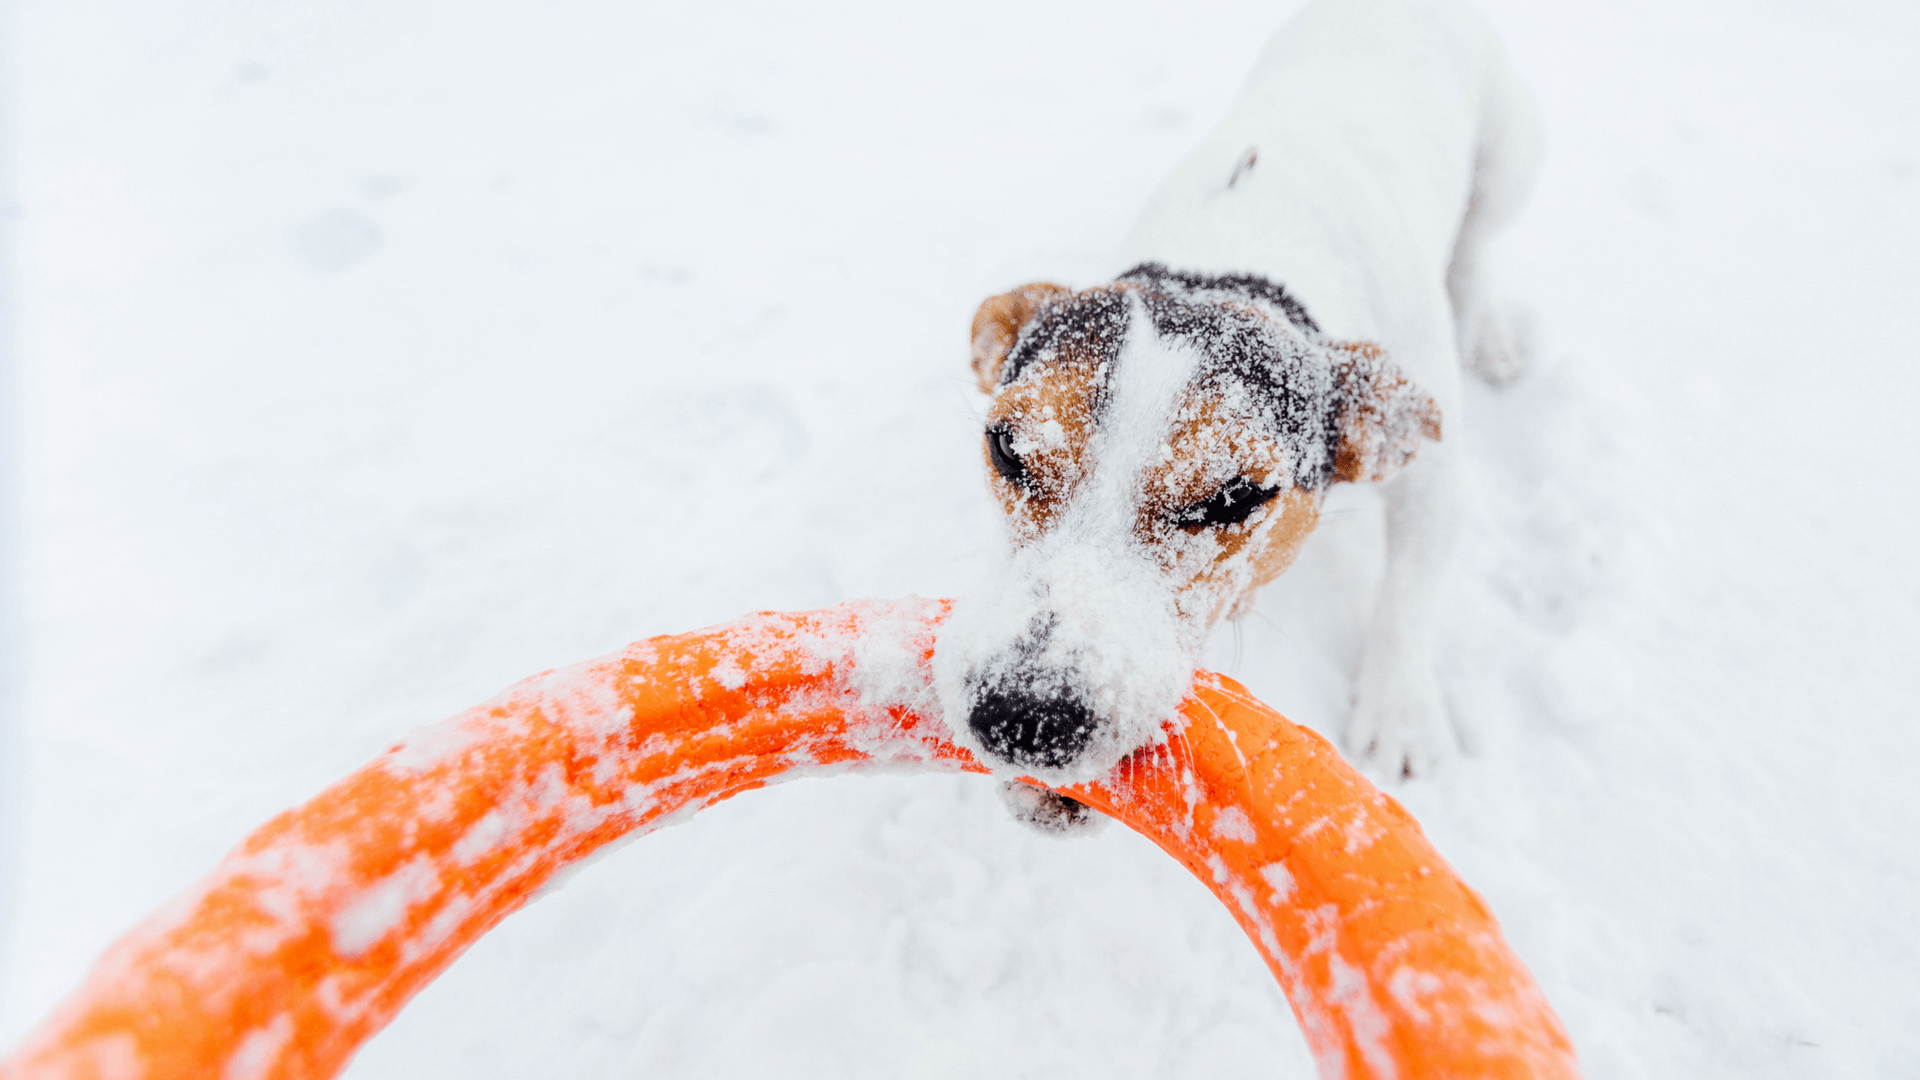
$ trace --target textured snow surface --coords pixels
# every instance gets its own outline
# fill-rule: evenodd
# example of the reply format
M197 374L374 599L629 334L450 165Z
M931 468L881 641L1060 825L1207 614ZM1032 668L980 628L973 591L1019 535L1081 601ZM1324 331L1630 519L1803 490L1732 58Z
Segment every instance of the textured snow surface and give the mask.
M43 1015L109 941L206 872L245 833L403 738L531 673L757 610L820 607L851 596L952 595L991 566L1000 528L985 492L966 328L978 300L1026 280L1094 281L1152 188L1220 115L1287 4L676 5L285 0L275 4L20 1L10 12L19 451L26 706L4 743L13 844L1 851L0 1046ZM1472 521L1449 593L1442 678L1470 753L1441 777L1391 788L1494 910L1564 1018L1591 1077L1858 1077L1920 1074L1920 707L1920 468L1909 415L1920 392L1920 14L1900 2L1538 5L1486 4L1542 105L1550 143L1539 192L1501 252L1510 290L1530 306L1540 364L1510 391L1468 391ZM1280 993L1227 912L1178 866L1124 828L1065 843L1014 824L989 777L817 780L749 794L606 856L491 933L360 1054L351 1076L1307 1077L1311 1067ZM1252 618L1217 635L1208 659L1301 722L1336 726L1380 524L1372 499L1352 491L1330 500L1321 538Z

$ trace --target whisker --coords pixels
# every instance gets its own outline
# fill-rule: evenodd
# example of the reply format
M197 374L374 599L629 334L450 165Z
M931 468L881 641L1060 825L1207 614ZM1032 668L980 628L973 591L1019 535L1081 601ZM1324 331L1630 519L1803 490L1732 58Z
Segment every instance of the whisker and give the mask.
M1324 521L1330 519L1348 517L1359 514L1372 513L1372 508L1366 507L1347 507L1329 511L1323 511L1319 516L1319 520Z
M1256 608L1250 614L1254 617L1259 619L1284 640L1290 643L1296 643L1299 639L1287 629L1263 612Z

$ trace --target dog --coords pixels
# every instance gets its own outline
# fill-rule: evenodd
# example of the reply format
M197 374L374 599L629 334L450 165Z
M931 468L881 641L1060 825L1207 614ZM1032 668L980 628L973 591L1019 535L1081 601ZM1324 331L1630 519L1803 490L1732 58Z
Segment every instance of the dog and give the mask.
M988 400L982 453L989 485L1005 514L1010 549L987 585L957 600L934 648L934 687L959 740L999 772L1062 784L1098 778L1159 734L1189 689L1200 649L1218 620L1249 608L1255 592L1287 568L1313 530L1331 483L1381 484L1388 546L1381 589L1367 629L1344 738L1347 749L1393 777L1427 774L1458 751L1431 658L1439 590L1461 527L1463 489L1459 445L1462 368L1499 383L1517 374L1524 358L1487 282L1485 244L1524 202L1538 161L1538 122L1492 31L1476 14L1447 0L1321 0L1300 12L1268 45L1229 116L1162 185L1123 244L1114 280L1081 290L1034 283L984 301L972 324L972 367Z

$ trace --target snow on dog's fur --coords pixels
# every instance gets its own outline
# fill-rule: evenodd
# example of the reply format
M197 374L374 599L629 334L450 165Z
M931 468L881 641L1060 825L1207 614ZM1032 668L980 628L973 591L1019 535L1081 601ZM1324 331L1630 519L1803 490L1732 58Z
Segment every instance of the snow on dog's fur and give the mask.
M1444 0L1327 0L1306 9L1269 47L1232 115L1164 186L1123 248L1127 267L1112 283L1078 291L1036 283L984 302L973 324L974 369L990 400L983 450L990 482L1007 515L1011 551L991 581L957 602L934 653L936 688L957 735L992 765L1055 782L1095 778L1154 737L1187 691L1197 654L1214 624L1289 566L1312 530L1331 482L1386 482L1389 562L1356 689L1348 745L1399 773L1421 771L1446 756L1453 743L1427 653L1438 583L1457 531L1459 478L1440 418L1455 428L1460 359L1488 376L1511 377L1518 357L1484 285L1482 240L1519 205L1532 170L1532 116L1484 25Z
M1014 548L998 579L960 603L940 638L936 667L940 695L988 757L1053 780L1089 779L1150 738L1188 690L1194 657L1210 628L1232 603L1283 571L1311 530L1329 481L1382 478L1411 457L1420 438L1441 434L1435 406L1370 347L1329 342L1284 292L1253 281L1175 274L1150 263L1110 285L1078 292L1036 289L983 311L975 333L981 383L995 392L984 442L994 487L1007 511Z

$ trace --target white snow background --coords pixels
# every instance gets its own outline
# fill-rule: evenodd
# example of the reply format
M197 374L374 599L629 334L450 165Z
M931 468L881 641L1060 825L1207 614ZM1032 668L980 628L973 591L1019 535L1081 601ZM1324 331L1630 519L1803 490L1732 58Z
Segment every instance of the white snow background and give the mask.
M1027 279L1094 283L1147 193L1222 112L1287 3L625 4L601 0L17 0L10 13L14 455L24 706L1 745L7 828L0 1048L14 1044L120 932L201 874L252 828L344 775L412 726L446 716L535 671L748 612L964 588L1000 541L983 482L966 328L978 300ZM1469 395L1473 519L1450 590L1442 674L1471 753L1437 778L1388 786L1495 911L1572 1032L1590 1078L1920 1075L1920 467L1920 10L1899 0L1486 4L1544 109L1550 149L1535 201L1502 250L1509 290L1533 309L1541 360L1519 386ZM1122 828L1064 843L1016 827L980 777L805 782L747 795L617 852L494 930L360 1053L351 1077L1305 1077L1310 1068L1284 1000L1224 909L1170 859ZM1351 635L1308 633L1306 613L1354 607L1331 589L1378 538L1377 510L1351 498L1293 582L1209 656L1286 713L1326 729L1339 715Z

